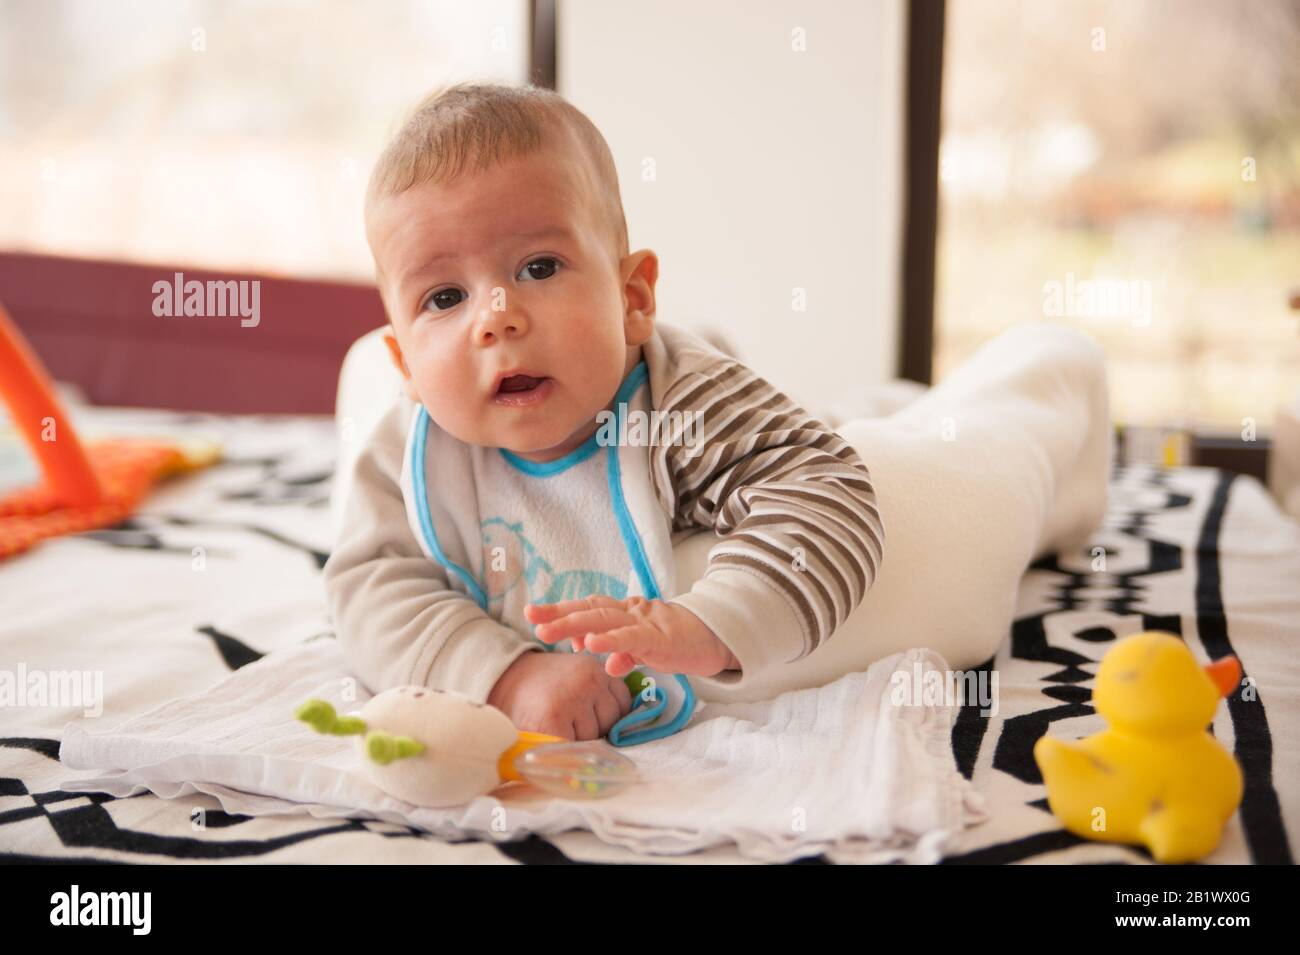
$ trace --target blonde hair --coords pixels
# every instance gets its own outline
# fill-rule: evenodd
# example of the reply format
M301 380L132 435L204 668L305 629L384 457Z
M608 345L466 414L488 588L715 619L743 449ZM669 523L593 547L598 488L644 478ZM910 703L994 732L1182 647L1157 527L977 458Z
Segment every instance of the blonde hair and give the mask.
M596 207L602 209L618 258L628 255L628 237L615 164L606 140L588 117L553 90L538 87L480 83L460 83L441 88L424 97L380 155L370 177L365 202L367 222L375 202L421 184L448 182L467 171L479 172L498 162L527 155L550 145L568 146L562 131L568 130L589 161L599 191Z

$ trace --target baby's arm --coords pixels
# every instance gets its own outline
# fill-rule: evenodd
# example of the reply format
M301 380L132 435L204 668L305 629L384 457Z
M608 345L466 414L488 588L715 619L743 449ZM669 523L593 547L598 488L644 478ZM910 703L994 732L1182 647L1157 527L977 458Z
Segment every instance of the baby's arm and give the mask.
M545 652L541 646L489 617L472 598L450 587L442 567L424 555L409 528L399 483L408 417L413 406L403 399L382 418L355 464L354 478L336 545L323 570L324 583L340 646L351 669L374 693L396 685L413 684L458 691L485 702L498 679L519 656L530 651Z
M690 591L672 599L698 616L736 656L742 672L725 671L716 678L730 684L752 679L755 673L802 658L822 645L857 607L876 578L883 555L884 531L869 470L854 449L825 423L813 417L740 362L714 355L709 366L685 376L668 389L658 411L693 412L701 426L695 441L657 447L653 473L660 496L674 505L674 531L695 527L711 528L726 537L710 550L708 569Z

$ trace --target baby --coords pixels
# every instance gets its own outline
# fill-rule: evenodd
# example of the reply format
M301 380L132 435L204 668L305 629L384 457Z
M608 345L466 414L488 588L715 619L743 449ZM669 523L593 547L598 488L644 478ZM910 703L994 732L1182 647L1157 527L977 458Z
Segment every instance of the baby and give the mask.
M338 542L323 572L330 605L347 662L373 691L410 683L463 692L503 710L519 728L580 740L603 737L633 706L625 676L637 666L734 684L814 652L860 603L879 572L884 537L870 474L852 446L745 366L683 330L656 322L657 257L651 250L630 251L614 162L602 135L582 113L551 90L459 84L423 101L376 162L365 202L366 232L391 329L386 341L405 390L374 431L358 459ZM701 527L721 534L703 577L686 592L663 600L655 571L671 576L671 537ZM690 427L653 436L606 427L647 411ZM550 653L564 640L574 652Z

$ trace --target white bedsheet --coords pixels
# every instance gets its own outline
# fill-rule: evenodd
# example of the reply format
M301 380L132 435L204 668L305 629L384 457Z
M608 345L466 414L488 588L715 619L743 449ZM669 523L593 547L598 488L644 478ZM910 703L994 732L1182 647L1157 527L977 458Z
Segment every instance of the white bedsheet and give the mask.
M600 800L555 798L526 784L511 783L453 809L421 808L391 797L368 780L357 763L353 739L319 735L293 718L297 706L312 697L327 699L341 712L362 706L370 696L362 689L351 703L341 699L348 672L336 640L322 639L284 649L242 668L207 693L174 701L104 733L87 732L75 721L65 728L60 758L70 769L95 770L63 781L67 791L102 791L125 797L147 791L172 799L196 792L214 795L226 811L251 815L307 813L319 818L364 816L411 825L442 836L516 840L529 833L556 834L578 827L589 829L606 842L650 854L680 855L731 843L747 858L779 863L822 853L835 863L937 862L962 827L986 819L981 798L956 769L949 739L956 707L918 698L913 705L897 705L897 686L910 688L947 669L939 655L917 649L880 661L864 673L852 673L826 687L788 693L771 702L711 704L681 733L619 751L636 763L641 780L628 790Z

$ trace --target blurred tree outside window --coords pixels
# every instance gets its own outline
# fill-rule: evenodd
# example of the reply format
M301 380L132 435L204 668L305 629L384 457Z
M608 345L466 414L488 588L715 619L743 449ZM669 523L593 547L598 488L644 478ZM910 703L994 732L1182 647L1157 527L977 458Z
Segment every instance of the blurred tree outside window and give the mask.
M364 237L361 211L365 183L378 152L415 102L441 83L472 79L523 83L527 72L527 0L388 0L376 4L341 0L112 0L3 0L0 14L0 249L309 277L373 280L373 267Z
M1014 322L1044 318L1076 326L1098 339L1108 355L1113 417L1120 423L1239 430L1251 423L1266 430L1280 405L1296 400L1300 382L1300 333L1297 314L1288 309L1288 289L1300 284L1300 0L1061 0L947 0L940 165L940 215L936 285L936 381L986 339Z

